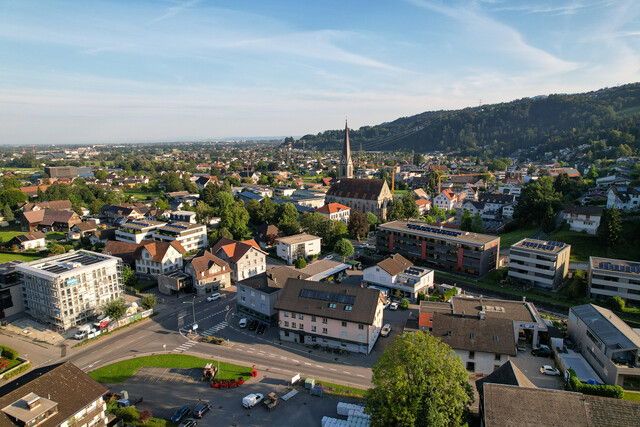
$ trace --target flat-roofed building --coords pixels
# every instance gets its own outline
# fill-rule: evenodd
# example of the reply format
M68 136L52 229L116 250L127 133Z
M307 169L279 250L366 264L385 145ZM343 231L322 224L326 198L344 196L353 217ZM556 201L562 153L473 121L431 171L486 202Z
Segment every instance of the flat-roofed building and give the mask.
M153 231L153 239L155 240L168 242L177 241L182 245L187 252L206 248L208 243L205 225L197 224L193 224L182 222L166 224L160 227Z
M144 240L152 240L153 231L167 224L164 222L148 220L128 220L124 223L115 231L116 240L119 241L139 244Z
M22 277L23 294L25 311L35 318L50 323L58 330L67 330L77 325L85 323L100 311L101 307L107 302L123 297L122 274L122 261L117 257L84 250L80 250L17 265L16 269Z
M76 166L45 166L45 172L49 177L53 179L68 178L72 179L79 176L78 169Z
M23 262L21 261L14 260L0 264L0 318L5 318L23 311L23 300L21 286L21 279L15 267Z
M183 222L192 224L196 224L196 213L192 211L187 211L179 210L177 211L172 211L168 213L169 219L172 222Z
M537 286L555 289L559 287L567 276L570 258L570 254L571 246L562 242L546 241L527 238L518 242L511 246L509 254L510 261L509 265L508 276L531 284Z
M591 299L605 300L610 297L617 296L636 304L640 303L640 262L596 257L590 257L589 261L588 280L588 294Z
M363 282L368 285L381 286L394 292L399 292L402 297L407 298L416 303L420 291L427 295L434 284L434 271L429 269L415 266L408 260L399 254L395 254L390 257L369 268L363 270Z
M426 264L431 268L453 271L481 277L496 269L499 256L500 237L432 226L422 222L394 221L378 226L376 249L383 252L398 253L413 262Z
M306 258L315 255L319 255L321 251L321 239L322 238L305 233L294 235L276 239L276 252L279 257L285 260L288 264L292 264L299 258Z

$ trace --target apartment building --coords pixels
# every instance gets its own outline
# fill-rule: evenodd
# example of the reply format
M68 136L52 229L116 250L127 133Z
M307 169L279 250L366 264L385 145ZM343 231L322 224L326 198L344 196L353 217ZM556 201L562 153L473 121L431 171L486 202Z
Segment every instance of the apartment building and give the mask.
M169 220L172 222L183 222L191 224L196 224L196 213L192 211L187 211L179 210L177 211L172 211L168 213Z
M99 312L103 304L123 296L121 259L112 256L84 250L80 250L17 265L16 269L22 277L24 310L33 317L52 324L54 328L65 331L77 325L84 324Z
M383 298L380 291L346 285L316 282L293 278L288 279L275 306L278 313L278 320L281 340L312 345L326 346L359 353L369 354L379 335L383 320Z
M640 388L640 335L610 310L593 304L586 304L569 308L568 332L572 342L577 345L586 360L606 384L636 389Z
M0 318L4 319L5 318L23 311L23 301L20 276L16 270L16 266L22 263L22 261L13 260L0 264Z
M223 238L211 249L211 253L228 263L231 270L231 277L232 281L240 281L266 271L266 254L253 239L240 242L227 238Z
M137 251L135 263L135 272L141 275L155 276L159 274L166 274L170 272L182 269L183 263L183 254L187 252L178 241L166 242L148 241L143 243Z
M121 225L116 231L115 236L117 241L140 244L143 240L152 240L152 236L155 230L167 224L165 222L146 220L129 220Z
M600 223L603 213L603 208L595 206L566 206L562 213L562 218L569 224L570 230L580 232L584 231L590 234L595 235Z
M499 255L500 237L493 236L426 225L424 222L394 221L378 226L376 249L382 252L398 253L413 262L425 264L430 268L446 270L481 277L496 269Z
M299 258L307 258L313 255L319 255L321 251L321 239L322 238L305 233L291 236L283 237L276 239L276 252L279 257L285 260L288 264L292 264Z
M166 224L154 230L153 235L154 240L167 242L178 241L184 248L188 252L206 248L208 243L207 236L207 230L205 225L197 224L193 224L182 222Z
M369 268L363 269L363 282L368 285L380 286L390 290L393 293L399 292L401 297L406 298L415 303L419 293L429 294L434 285L434 271L429 269L415 266L408 260L399 254L395 254L390 257Z
M106 426L108 422L106 412L107 406L103 397L109 390L70 362L65 362L34 369L16 380L9 381L0 388L0 426L71 426L73 425L97 427Z
M347 224L349 220L351 208L347 206L343 205L339 203L328 203L315 211L327 217L331 220L336 221L341 221Z
M531 284L535 286L555 289L559 287L567 276L570 258L570 252L571 246L562 242L546 241L526 238L511 246L509 255L510 257L508 276Z
M605 300L612 296L617 296L636 304L640 303L640 262L612 259L597 257L590 257L589 261L588 282L588 294L591 299Z
M456 207L456 205L458 202L458 197L452 190L446 189L439 194L433 198L433 204L437 207L448 211Z

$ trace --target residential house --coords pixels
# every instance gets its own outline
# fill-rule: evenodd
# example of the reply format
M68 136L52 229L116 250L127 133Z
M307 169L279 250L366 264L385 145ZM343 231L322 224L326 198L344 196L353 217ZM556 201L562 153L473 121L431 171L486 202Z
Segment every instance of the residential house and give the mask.
M510 259L508 276L535 286L554 289L558 289L567 276L569 266L571 246L563 242L547 241L525 238L511 246L509 255Z
M113 227L103 229L95 231L89 234L89 239L92 245L106 245L108 241L115 241L115 233L117 229Z
M434 274L433 270L414 266L414 264L399 254L395 254L390 257L369 268L363 269L363 282L368 285L380 286L400 295L401 297L406 298L413 302L417 302L419 293L429 294L434 285Z
M259 243L260 247L264 249L275 245L278 238L283 236L282 232L274 225L264 222L258 229L255 234L255 240Z
M169 221L174 222L181 222L193 224L196 224L196 213L192 211L187 211L180 210L176 211L172 211L168 212L168 217Z
M219 185L219 179L215 176L201 176L196 180L196 184L198 188L199 189L203 189L209 184Z
M20 187L20 191L25 194L30 198L37 197L38 195L38 190L42 193L46 192L46 190L51 186L49 185L37 185L33 186L26 186Z
M57 231L68 232L76 224L81 222L81 218L73 211L62 211L45 209L43 210L24 212L21 218L21 229L24 231L32 232L36 230L47 231Z
M36 232L15 236L9 241L9 245L16 245L21 250L25 250L41 248L46 248L45 234L39 231L34 231Z
M183 255L186 251L179 242L175 241L168 242L144 241L140 244L140 248L137 253L135 264L135 270L137 274L151 276L155 276L159 274L166 274L170 272L182 269L183 263Z
M99 225L96 221L82 221L82 222L75 224L71 229L69 233L69 237L78 239L89 235L98 229Z
M278 313L279 336L281 340L311 345L326 346L369 355L378 337L383 323L383 298L380 291L348 285L344 285L290 278L286 283L275 306Z
M309 275L290 267L285 266L281 266L240 281L236 283L236 304L238 312L264 323L271 324L276 324L278 320L278 314L275 308L275 305L286 282L290 278L309 279Z
M420 215L425 215L429 213L431 207L431 203L430 201L425 199L420 198L415 200L415 202L418 208Z
M226 238L222 238L211 250L212 253L224 261L226 261L231 269L231 279L235 282L261 273L266 271L266 262L265 258L266 254L253 239L240 242Z
M636 210L640 208L640 187L624 186L611 186L607 193L607 209L615 208L619 210Z
M595 235L598 228L599 227L603 212L603 208L596 206L566 206L561 214L563 219L569 224L570 230L579 232L584 231L590 234Z
M419 199L430 200L430 196L427 194L425 190L421 188L418 188L411 191L415 199L417 200Z
M18 205L20 211L24 212L42 210L46 209L57 210L65 210L69 211L72 210L72 204L70 200L56 200L58 201L39 202L33 203L29 203L25 202Z
M107 426L108 422L106 411L107 405L103 398L109 390L70 362L51 364L34 369L16 379L10 380L0 388L0 426L65 426L76 425L98 427Z
M446 189L439 194L433 198L433 202L434 206L447 211L452 209L456 207L458 201L458 197L452 190Z
M101 207L99 214L99 218L101 222L109 225L120 224L128 220L141 220L145 218L145 215L138 207L130 205L105 205Z
M347 224L349 220L351 208L347 206L343 205L339 203L328 203L314 211L317 212L333 221L341 221Z
M283 259L289 264L293 264L297 258L307 258L314 255L319 255L321 251L321 238L316 236L310 235L306 233L302 233L296 235L278 238L276 241L276 254Z
M105 254L120 258L125 265L129 266L132 270L136 271L136 259L139 257L139 253L141 248L141 244L137 243L112 240L108 240L105 245L103 252ZM149 243L152 241L145 241L145 243Z
M201 296L215 292L221 289L229 287L231 283L232 270L229 264L213 254L212 252L204 251L202 255L197 256L187 263L185 267L185 273L190 275L197 295Z

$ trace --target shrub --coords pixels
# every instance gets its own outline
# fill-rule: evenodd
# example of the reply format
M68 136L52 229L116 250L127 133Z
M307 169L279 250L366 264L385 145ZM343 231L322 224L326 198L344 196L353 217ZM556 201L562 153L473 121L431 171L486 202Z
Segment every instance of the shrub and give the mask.
M569 371L570 375L569 384L573 391L585 394L613 398L618 399L622 399L624 394L624 390L621 386L601 385L591 385L580 382L574 371L570 368Z
M143 307L144 308L148 310L154 308L154 305L155 307L157 301L157 297L153 294L148 294L143 297L141 302Z
M6 373L5 372L4 379L8 379L13 377L21 373L25 372L31 368L31 364L32 363L28 362L21 365L20 365L10 372Z
M404 310L408 309L409 305L409 300L405 298L403 298L400 302L400 309Z
M139 421L143 424L145 424L150 418L151 420L152 415L151 411L149 409L145 409L141 411L140 412L139 417Z
M138 410L137 410L135 406L131 406L123 408L117 408L113 410L113 414L122 419L126 425L138 421L140 414Z
M417 299L418 303L421 301L427 300L426 299L426 294L423 292L419 292L418 295Z
M1 355L6 358L12 360L13 360L17 359L19 355L18 351L9 347L2 347Z
M301 257L297 259L295 263L295 267L299 269L305 268L307 264L305 259L302 257Z
M618 296L608 297L607 302L608 305L612 310L621 312L624 311L625 307L625 301L620 297Z

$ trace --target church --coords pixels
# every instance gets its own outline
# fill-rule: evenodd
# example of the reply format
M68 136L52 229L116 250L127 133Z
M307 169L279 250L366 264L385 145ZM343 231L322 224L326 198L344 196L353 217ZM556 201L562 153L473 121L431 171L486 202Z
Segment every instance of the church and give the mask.
M347 206L354 210L358 210L364 213L371 212L381 221L385 221L388 207L393 197L389 188L385 180L377 179L357 179L353 178L353 165L350 148L348 123L345 126L345 135L340 164L340 168L339 181L331 186L326 195L325 203L339 203Z

